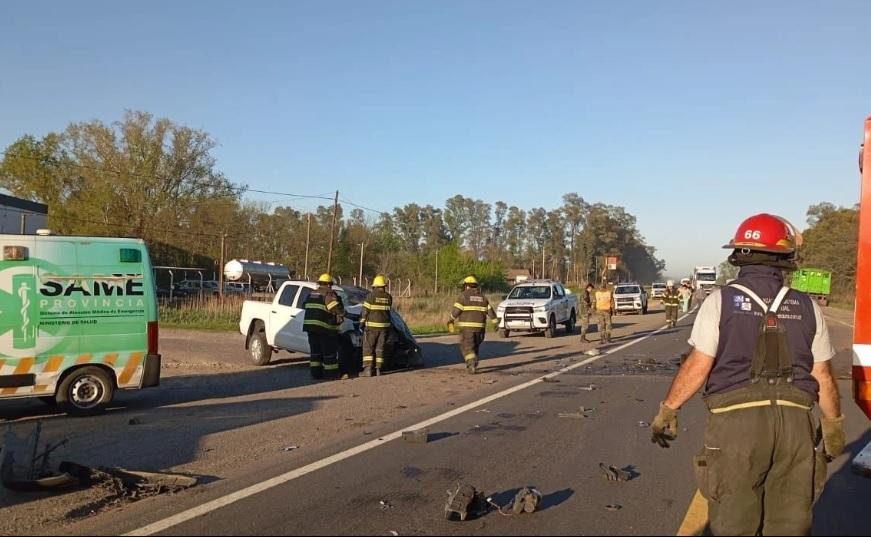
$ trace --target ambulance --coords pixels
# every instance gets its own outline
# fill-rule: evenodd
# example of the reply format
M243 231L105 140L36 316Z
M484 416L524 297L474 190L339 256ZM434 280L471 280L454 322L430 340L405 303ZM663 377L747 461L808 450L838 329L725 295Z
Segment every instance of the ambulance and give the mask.
M158 308L151 264L145 242L137 239L90 237L64 237L41 231L34 235L0 235L0 400L35 397L57 405L69 415L93 415L105 411L117 390L138 389L159 386L161 358L158 352Z

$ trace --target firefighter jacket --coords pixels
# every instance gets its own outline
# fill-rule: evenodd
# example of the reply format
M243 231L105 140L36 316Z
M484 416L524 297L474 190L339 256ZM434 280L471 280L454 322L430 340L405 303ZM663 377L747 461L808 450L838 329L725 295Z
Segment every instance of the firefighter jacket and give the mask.
M340 297L327 285L321 285L315 290L311 292L304 305L305 314L303 326L304 332L338 332L345 315L345 311Z
M479 290L475 289L468 289L462 293L452 309L451 317L460 331L481 332L485 332L487 319L496 319L496 313L490 304L487 298L481 294Z
M361 323L365 324L366 330L388 330L391 326L391 314L393 299L391 295L382 288L377 288L369 293L363 305L363 310L361 319Z
M677 289L673 288L669 289L667 288L663 296L662 301L664 306L669 307L679 307L681 300L681 294Z

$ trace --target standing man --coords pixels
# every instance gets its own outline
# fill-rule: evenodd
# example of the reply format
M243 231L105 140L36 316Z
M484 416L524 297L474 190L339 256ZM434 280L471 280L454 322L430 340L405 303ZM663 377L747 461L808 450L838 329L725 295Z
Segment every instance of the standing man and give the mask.
M811 530L813 502L819 497L825 482L827 460L843 453L845 441L838 388L832 373L831 359L835 354L822 313L814 300L785 286L782 270L795 270L795 252L801 241L790 224L776 216L761 213L744 221L727 247L733 251L728 261L741 269L736 282L713 292L701 307L689 342L694 348L679 371L652 427L653 441L666 448L678 435L677 412L703 385L708 412L703 451L693 460L701 492L709 502L710 524L714 535L807 535ZM820 406L821 422L811 412L816 403ZM820 423L823 443L818 446Z
M666 290L662 300L665 310L667 323L669 328L675 327L678 319L678 309L680 306L681 299L678 291L675 287L673 280L668 280Z
M376 275L372 285L373 289L368 295L363 305L361 323L364 327L363 354L363 377L373 377L373 360L375 363L374 374L379 377L385 362L384 350L389 331L392 325L391 318L391 313L393 301L391 294L386 291L386 280L384 276Z
M600 339L600 343L607 344L611 342L612 319L614 308L614 300L612 291L609 288L607 282L603 279L602 289L595 292L595 301L598 320L598 330L601 334Z
M585 336L589 330L590 321L594 311L592 294L596 288L592 283L588 283L582 298L583 305L582 319L581 317L582 327L581 338L582 342L588 343L592 342Z
M681 301L682 313L688 313L692 296L692 292L687 283L682 283L679 292L680 297Z
M318 278L318 288L311 292L304 305L305 315L303 325L303 329L308 335L310 347L310 370L313 379L318 380L325 378L336 378L339 373L338 351L340 335L339 331L345 315L345 311L341 299L332 289L332 279L330 275L325 273Z
M497 321L496 313L485 296L481 293L478 280L473 276L469 276L463 281L464 288L463 292L453 307L449 327L452 332L455 325L460 330L460 349L467 367L468 372L472 375L476 373L479 360L479 349L485 338L486 324L488 318L493 322Z

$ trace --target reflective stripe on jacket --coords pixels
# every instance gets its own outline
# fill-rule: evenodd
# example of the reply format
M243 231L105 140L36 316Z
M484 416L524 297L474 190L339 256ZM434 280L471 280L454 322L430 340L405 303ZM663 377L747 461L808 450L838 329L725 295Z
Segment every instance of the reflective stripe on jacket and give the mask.
M361 322L365 324L366 329L386 330L392 326L390 313L392 309L393 300L391 295L384 290L379 288L374 290L369 293L363 305L363 310Z
M487 318L496 319L496 314L489 302L487 298L476 289L470 289L462 293L459 298L452 308L451 317L461 331L485 332L486 326Z

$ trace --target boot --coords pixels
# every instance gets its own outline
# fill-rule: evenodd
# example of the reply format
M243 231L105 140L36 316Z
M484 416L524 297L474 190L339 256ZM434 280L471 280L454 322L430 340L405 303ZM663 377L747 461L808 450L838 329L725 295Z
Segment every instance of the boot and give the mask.
M313 380L323 380L324 378L324 370L321 368L310 368L311 376Z
M585 343L591 343L591 341L586 337L586 333L585 333L581 335L581 341Z
M368 364L366 365L365 365L361 374L362 377L368 378L373 376L372 367L372 366Z
M379 377L382 375L382 371L381 367L377 367L375 370L375 376Z
M467 369L468 373L472 375L476 374L477 370L477 365L476 361L472 360L472 361L467 362Z

